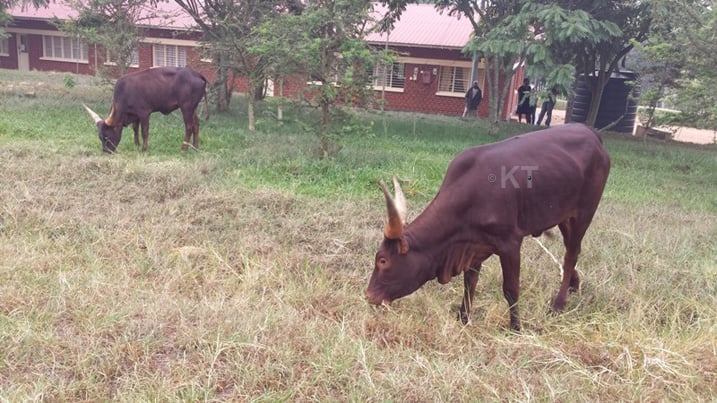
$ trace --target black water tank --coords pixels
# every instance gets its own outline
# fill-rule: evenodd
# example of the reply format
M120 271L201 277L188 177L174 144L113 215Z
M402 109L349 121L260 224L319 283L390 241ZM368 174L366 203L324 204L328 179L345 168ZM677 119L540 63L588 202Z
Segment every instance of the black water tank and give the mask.
M610 130L622 133L632 133L637 116L637 109L639 97L639 88L636 83L637 76L634 72L625 71L613 73L604 90L595 125L600 130L623 116L617 124ZM572 109L570 117L570 122L585 122L590 106L592 94L584 76L580 75L577 80L575 88L575 96L572 102ZM587 78L592 81L597 79L593 77Z

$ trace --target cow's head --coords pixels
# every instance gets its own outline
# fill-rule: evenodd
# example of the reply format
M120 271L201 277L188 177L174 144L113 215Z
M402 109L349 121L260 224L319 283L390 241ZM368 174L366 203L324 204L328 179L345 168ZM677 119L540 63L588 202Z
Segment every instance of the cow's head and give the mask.
M87 112L93 119L98 129L98 136L102 144L103 152L110 153L114 153L121 139L122 127L121 125L117 126L112 125L111 119L113 115L111 111L108 119L104 120L96 113L84 104L83 106Z
M428 267L431 263L429 258L418 251L410 251L410 245L404 235L405 222L407 210L404 196L398 180L394 177L395 199L390 195L384 183L380 182L386 201L388 213L388 221L384 230L384 239L381 243L375 257L375 267L371 276L366 294L367 299L374 304L390 303L394 300L412 293L435 276Z

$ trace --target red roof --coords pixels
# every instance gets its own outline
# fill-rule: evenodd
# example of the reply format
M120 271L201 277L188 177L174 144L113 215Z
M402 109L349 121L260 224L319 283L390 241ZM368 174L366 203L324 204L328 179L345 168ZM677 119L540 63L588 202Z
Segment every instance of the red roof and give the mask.
M148 26L161 28L184 29L190 29L196 25L193 19L178 6L173 2L160 2L154 7L147 6L141 13L139 23L140 26ZM62 0L58 0L50 3L47 7L36 8L30 5L25 6L17 5L9 10L10 15L16 18L46 20L54 18L65 20L77 17L78 13Z
M393 45L406 45L416 47L463 48L469 40L474 28L471 23L466 17L450 16L447 11L439 11L431 4L409 4L401 16L400 20L395 23L393 28L388 34L388 42ZM374 43L386 43L386 34L372 33L367 36L368 41ZM385 13L386 9L380 5L374 4L374 12L378 18Z
M439 11L431 4L409 4L388 35L389 44L395 45L403 45L415 47L446 48L463 48L470 38L473 31L473 27L468 19L455 16L449 16L447 11ZM147 7L142 13L143 18L139 22L139 26L147 26L176 29L190 29L196 26L194 20L190 17L173 1L159 2L156 7ZM62 0L52 1L47 7L36 8L32 6L17 6L10 9L10 14L16 18L45 20L56 18L64 20L77 17L77 12ZM368 41L374 43L386 43L386 34L371 33L366 37ZM375 2L374 11L376 18L380 18L387 9Z

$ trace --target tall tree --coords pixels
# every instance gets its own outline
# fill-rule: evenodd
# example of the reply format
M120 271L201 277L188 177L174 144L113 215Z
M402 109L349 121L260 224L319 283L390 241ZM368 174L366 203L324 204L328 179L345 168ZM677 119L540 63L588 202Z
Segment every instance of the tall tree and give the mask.
M594 125L596 120L605 87L613 73L618 70L623 59L637 44L645 41L649 37L650 25L652 20L651 7L652 3L648 1L632 0L605 0L596 2L591 0L561 0L556 3L567 9L572 8L586 12L595 20L604 24L609 24L620 29L615 30L611 28L607 35L595 36L591 35L578 41L563 42L561 46L553 49L553 57L565 63L573 63L576 67L577 73L584 76L591 92L591 105L585 122L589 125ZM578 26L575 28L589 31L589 27Z
M248 78L248 130L255 131L255 116L254 112L257 95L267 75L267 59L250 53L250 47L253 43L254 29L263 22L288 9L301 6L296 0L239 0L173 0L192 17L203 33L205 45L211 54L217 72L215 86L217 106L220 111L228 109L233 86L229 79L231 73Z
M369 84L375 53L363 38L373 24L368 16L372 7L371 0L311 0L300 13L286 13L279 18L267 21L256 30L255 42L252 50L256 56L268 61L267 70L277 79L291 75L303 83L309 82L301 99L319 110L319 122L314 126L320 138L320 150L325 157L333 154L338 148L338 133L342 131L340 120L347 117L340 105L363 105L374 94Z
M266 58L267 62L267 75L273 80L278 89L277 120L283 120L283 99L284 93L283 89L285 80L292 75L300 75L303 71L303 61L300 54L294 50L300 45L301 37L295 25L296 16L303 10L297 9L292 12L288 12L274 18L268 19L255 29L253 36L254 40L250 47L250 52L258 57Z
M140 40L143 34L138 25L156 14L154 7L157 0L68 0L68 4L78 12L78 18L58 22L60 29L80 36L85 42L98 44L106 50L110 59L117 66L120 75L124 75L137 54Z
M717 44L714 40L714 33L717 28L717 12L713 1L689 0L655 0L653 15L655 22L653 33L654 38L642 48L652 63L663 67L656 77L661 80L674 96L673 101L681 112L674 123L691 127L717 129L717 72L714 67L717 63Z
M307 76L309 84L306 100L320 111L320 121L318 127L321 151L325 157L335 153L338 144L336 140L337 130L332 125L332 117L340 111L339 104L363 104L373 95L373 91L369 86L369 73L372 69L375 54L363 38L371 25L369 15L372 5L370 0L312 0L301 14L293 17L291 23L298 38L294 52Z
M554 84L564 87L571 71L597 78L591 82L593 98L588 118L588 124L594 124L603 90L611 73L619 66L619 61L633 48L635 43L646 39L650 20L648 11L650 3L637 0L573 0L543 1L513 0L506 1L466 0L433 0L437 7L470 19L476 33L465 50L478 52L485 58L489 90L490 118L494 124L502 117L502 106L508 94L508 81L519 66L525 66L528 73L545 77ZM411 0L390 0L389 4L394 12L390 16L395 19Z

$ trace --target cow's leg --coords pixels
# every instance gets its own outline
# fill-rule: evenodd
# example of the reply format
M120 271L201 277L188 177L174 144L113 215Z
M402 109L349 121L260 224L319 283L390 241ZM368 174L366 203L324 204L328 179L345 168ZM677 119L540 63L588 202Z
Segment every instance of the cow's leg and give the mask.
M194 132L194 123L193 112L183 109L182 108L182 112L185 128L185 135L181 150L186 152L189 148L191 138ZM199 144L194 144L195 148Z
M553 311L560 312L564 307L566 303L568 293L579 290L580 284L579 276L575 268L581 249L581 242L591 220L577 218L571 218L558 225L562 234L566 251L563 264L563 275L560 288L553 302Z
M132 123L132 126L134 134L134 142L135 146L139 147L139 135L138 131L139 127L139 121L137 121Z
M198 116L195 111L193 114L193 122L194 120L193 129L193 134L192 139L195 150L198 150L199 146L199 120Z
M518 305L520 286L520 243L518 242L516 246L499 255L502 269L503 279L503 292L509 306L510 316L510 327L515 331L521 331L521 325L519 315Z
M147 151L148 147L148 141L149 121L149 117L147 117L140 120L141 125L142 137L142 150L143 152Z
M464 294L461 307L460 306L459 316L462 323L467 324L469 320L476 286L481 266L479 265L475 268L470 268L464 272Z

